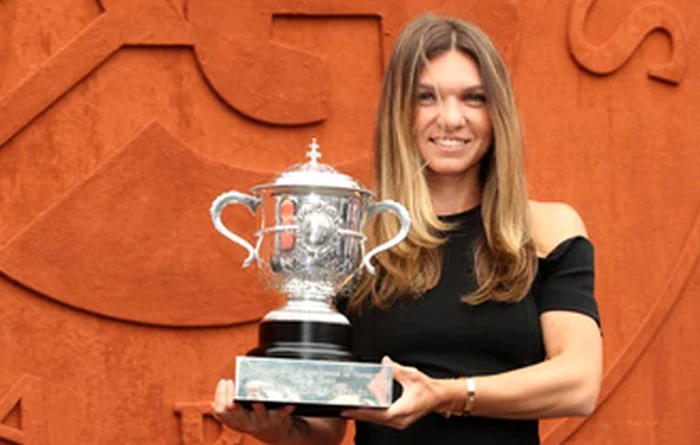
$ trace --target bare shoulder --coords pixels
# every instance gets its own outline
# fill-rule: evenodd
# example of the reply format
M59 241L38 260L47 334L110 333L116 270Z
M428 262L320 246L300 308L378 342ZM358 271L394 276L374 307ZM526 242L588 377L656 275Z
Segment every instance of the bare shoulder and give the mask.
M568 204L560 202L543 202L530 200L529 204L532 232L538 255L542 257L546 256L557 246L564 240L577 236L582 236L587 237L587 233L585 225L582 219L576 210Z

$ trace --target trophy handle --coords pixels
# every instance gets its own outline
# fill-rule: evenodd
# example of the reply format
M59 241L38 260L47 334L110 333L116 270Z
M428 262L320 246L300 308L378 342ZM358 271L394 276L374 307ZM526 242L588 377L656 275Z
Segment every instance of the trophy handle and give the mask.
M388 211L394 214L399 218L401 225L399 232L394 237L382 244L376 247L366 254L362 260L363 265L370 274L375 275L375 268L371 265L370 261L372 257L379 253L389 249L395 246L403 240L408 235L411 224L411 219L409 213L403 205L391 200L386 200L376 203L370 204L368 210L367 219L377 213Z
M215 229L230 240L243 247L248 251L248 256L243 263L243 268L248 267L257 256L257 251L251 244L227 228L221 220L221 214L224 208L230 204L240 204L244 205L255 215L257 208L261 203L261 199L235 191L229 191L218 196L213 202L210 209L210 213Z

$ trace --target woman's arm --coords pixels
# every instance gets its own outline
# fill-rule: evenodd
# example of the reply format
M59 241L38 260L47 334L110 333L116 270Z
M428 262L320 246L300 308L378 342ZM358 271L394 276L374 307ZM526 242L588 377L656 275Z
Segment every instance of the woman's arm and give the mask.
M476 390L473 415L517 419L525 419L568 416L586 416L592 412L597 401L602 375L602 343L599 329L595 321L588 316L574 312L550 311L541 315L541 320L545 345L548 357L544 362L504 373L474 378ZM466 401L466 389L462 381L444 381L446 400Z

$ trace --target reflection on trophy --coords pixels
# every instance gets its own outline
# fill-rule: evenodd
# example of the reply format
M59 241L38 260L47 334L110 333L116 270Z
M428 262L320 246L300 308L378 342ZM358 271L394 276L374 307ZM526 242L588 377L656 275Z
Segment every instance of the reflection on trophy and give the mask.
M354 362L351 352L350 322L333 308L330 300L364 267L370 274L375 272L370 260L376 254L391 248L403 240L409 232L410 218L405 208L394 201L374 202L374 194L346 175L325 164L319 163L319 146L314 139L307 154L309 161L286 170L272 183L253 187L250 195L232 191L222 194L213 201L210 212L215 228L227 238L245 248L249 252L243 266L247 267L255 260L266 284L287 295L286 306L266 314L259 327L259 344L244 357L237 357L236 372L236 400L242 403L262 401L271 406L295 403L297 415L336 415L343 407L354 406L387 407L392 401L391 369L378 364ZM400 231L391 239L365 254L363 228L364 221L383 211L394 213L400 221ZM226 206L233 203L245 205L254 215L259 215L260 227L255 234L255 247L222 224L221 213Z

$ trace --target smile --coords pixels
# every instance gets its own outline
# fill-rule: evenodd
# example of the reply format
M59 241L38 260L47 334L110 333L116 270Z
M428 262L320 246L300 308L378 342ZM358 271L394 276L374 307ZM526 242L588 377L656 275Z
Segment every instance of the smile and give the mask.
M451 148L456 148L465 146L469 141L469 140L458 138L429 138L430 142L442 147Z

